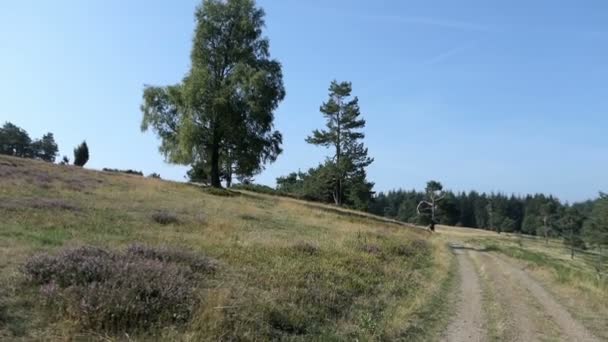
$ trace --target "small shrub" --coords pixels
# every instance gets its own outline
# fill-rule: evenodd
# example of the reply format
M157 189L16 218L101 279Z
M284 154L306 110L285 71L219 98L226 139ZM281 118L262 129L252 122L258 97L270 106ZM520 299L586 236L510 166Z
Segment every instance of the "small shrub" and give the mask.
M254 183L249 184L245 184L241 183L242 184L234 184L231 188L235 190L242 190L259 193L277 196L296 198L301 198L296 194L291 193L280 191L265 185L253 184Z
M102 169L104 172L117 173L121 173L126 174L139 176L143 176L143 172L129 169L124 170L118 169L104 168Z
M226 189L221 188L207 187L203 187L204 191L209 194L216 196L227 197L233 197L237 195L238 194L234 192Z
M236 184L232 186L232 189L239 190L243 190L260 193L274 195L278 194L277 190L268 186L264 185L254 184Z
M156 222L162 225L174 224L178 224L180 222L177 216L173 213L172 213L165 211L159 211L152 214L152 219Z
M247 214L241 214L243 215L239 215L239 218L243 219L241 220L251 221L255 221L258 219L255 216Z
M272 328L289 334L298 335L302 335L307 332L306 321L306 317L299 317L291 313L280 311L277 309L271 309L267 315L267 320L269 324Z
M214 260L186 251L166 247L156 248L140 245L131 245L123 252L114 252L95 247L81 247L63 250L53 255L44 253L30 257L21 269L29 283L39 286L39 291L42 301L77 324L84 329L114 333L130 331L143 331L188 321L199 300L194 291L200 283L202 274L216 270L216 264Z
M292 247L298 252L310 255L316 255L319 253L320 249L318 245L311 242L298 242Z
M88 162L89 158L89 150L86 141L84 141L74 149L74 165L81 167L82 167Z
M162 179L161 178L160 174L156 173L152 173L148 175L148 178L158 179Z

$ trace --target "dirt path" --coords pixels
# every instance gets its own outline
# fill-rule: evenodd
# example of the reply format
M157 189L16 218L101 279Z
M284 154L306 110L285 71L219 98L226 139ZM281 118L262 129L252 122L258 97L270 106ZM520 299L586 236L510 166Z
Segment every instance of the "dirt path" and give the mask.
M486 324L491 333L492 340L502 341L555 341L560 340L559 328L551 319L546 319L546 315L541 306L533 295L518 281L514 280L512 268L502 267L496 263L490 253L480 252L472 255L483 280L485 287L484 311L490 319Z
M460 275L460 288L458 302L458 308L456 314L457 319L451 322L443 336L442 341L448 342L472 341L470 342L485 341L485 336L483 327L482 308L482 293L478 276L466 250L457 247L452 249L457 258Z
M599 341L581 324L545 289L514 261L490 252L453 244L452 248L457 258L461 280L458 305L455 315L442 337L442 341L539 341L581 341L590 342Z
M526 272L509 260L494 254L489 254L489 257L494 260L495 264L502 269L509 270L513 280L523 285L540 304L543 310L559 328L561 333L561 339L572 341L587 341L585 342L600 341L592 335L580 322L576 321L568 311L545 289L536 281L529 276Z

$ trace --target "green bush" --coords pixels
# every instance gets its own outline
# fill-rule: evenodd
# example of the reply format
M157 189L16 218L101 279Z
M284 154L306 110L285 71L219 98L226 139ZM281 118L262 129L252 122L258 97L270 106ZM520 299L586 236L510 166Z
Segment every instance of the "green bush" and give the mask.
M117 173L121 173L126 174L139 176L143 176L143 172L129 169L124 170L118 169L104 168L102 169L104 172Z

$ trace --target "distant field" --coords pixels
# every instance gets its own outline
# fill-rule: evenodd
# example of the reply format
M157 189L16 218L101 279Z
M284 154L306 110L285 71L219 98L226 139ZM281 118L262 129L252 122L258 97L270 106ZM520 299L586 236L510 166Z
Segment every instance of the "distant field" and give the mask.
M331 206L320 206L294 200L248 193L214 191L191 185L127 175L100 172L0 156L0 339L13 340L65 339L100 340L128 338L139 340L297 340L423 340L435 334L444 319L445 305L442 294L450 286L452 259L442 239L429 236L428 232L356 212L343 212ZM179 308L181 317L167 311L163 322L130 322L124 308L111 307L104 303L105 294L122 307L122 299L109 292L127 287L115 273L111 285L106 284L103 293L86 291L97 286L80 262L69 264L84 255L98 267L106 267L105 262L115 262L119 274L133 265L159 273L165 267L188 280L194 289L183 289L188 296L172 291L164 297L147 288L146 298L189 298ZM60 272L54 262L60 258L76 270L59 279L65 283L38 284ZM193 277L183 265L188 259L192 270L202 260L213 265L212 271ZM73 284L72 274L83 276L89 284ZM60 252L66 249L85 245L103 248ZM158 278L171 284L183 284L175 280L158 273ZM81 297L98 306L78 307ZM38 253L49 253L38 259L30 259ZM129 330L123 326L146 326ZM119 320L112 310L124 315Z

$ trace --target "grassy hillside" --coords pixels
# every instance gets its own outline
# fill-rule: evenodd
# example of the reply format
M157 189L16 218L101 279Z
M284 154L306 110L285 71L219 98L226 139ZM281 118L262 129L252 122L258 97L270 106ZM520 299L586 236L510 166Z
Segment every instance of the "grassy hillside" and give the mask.
M84 338L89 339L257 340L278 339L290 340L415 339L433 332L432 326L439 318L433 310L442 304L438 294L449 282L450 259L443 244L421 230L354 213L277 197L224 191L212 191L191 185L127 175L100 172L0 156L0 338L16 340ZM142 307L143 313L158 312L157 318L143 322L145 316L128 316L143 303L141 298L155 303L177 298L180 317L175 313ZM197 274L193 270L201 263L212 266ZM81 246L96 246L100 249L76 249ZM123 298L117 292L130 290Z

